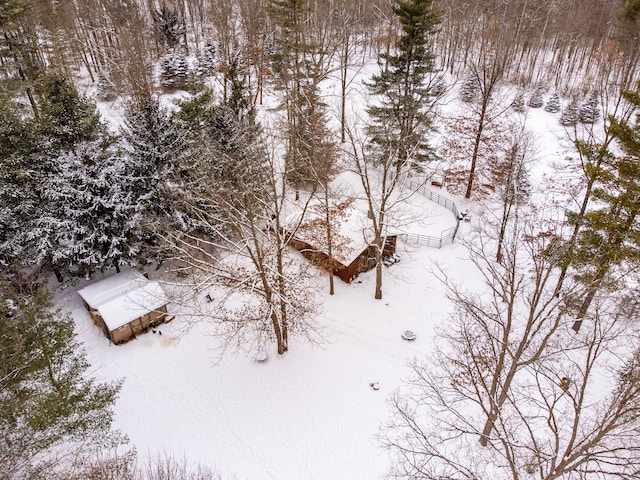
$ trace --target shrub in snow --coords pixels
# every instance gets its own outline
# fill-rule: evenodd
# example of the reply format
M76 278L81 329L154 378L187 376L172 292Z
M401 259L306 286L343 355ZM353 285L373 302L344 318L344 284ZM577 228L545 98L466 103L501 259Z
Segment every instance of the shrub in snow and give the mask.
M528 104L530 107L534 108L538 108L542 107L544 103L543 98L543 88L539 86L537 87L536 87L529 99Z
M587 124L591 124L595 122L599 119L599 111L598 107L599 103L598 98L595 92L592 92L584 103L580 107L578 116L581 123Z
M555 113L561 110L561 104L559 94L555 91L549 98L544 108L546 112Z
M468 75L463 81L460 91L460 97L463 101L468 102L472 102L476 97L478 93L479 87L477 80L472 75Z
M519 93L515 98L513 101L511 105L514 110L521 113L525 111L525 106L524 95L523 93Z
M560 121L561 125L566 126L576 126L578 119L578 109L576 100L572 99L568 106L563 110L561 116Z

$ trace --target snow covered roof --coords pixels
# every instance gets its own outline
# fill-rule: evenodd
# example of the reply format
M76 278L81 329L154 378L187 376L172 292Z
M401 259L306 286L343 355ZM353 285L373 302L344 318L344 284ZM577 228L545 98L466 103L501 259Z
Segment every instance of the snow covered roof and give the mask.
M119 273L87 286L77 291L80 295L91 308L98 311L109 330L112 331L151 311L158 309L167 303L167 299L161 286L156 282L150 281L135 269Z

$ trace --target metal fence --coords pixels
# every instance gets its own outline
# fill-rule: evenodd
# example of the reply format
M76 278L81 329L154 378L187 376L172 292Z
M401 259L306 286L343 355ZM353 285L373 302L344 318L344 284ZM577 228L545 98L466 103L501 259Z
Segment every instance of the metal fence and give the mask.
M412 190L420 194L429 200L434 202L446 208L452 212L456 221L456 225L446 230L438 237L407 233L397 235L409 244L414 244L425 245L430 247L439 248L453 243L457 234L460 222L460 216L456 204L451 200L427 188L422 184L416 184L411 180L405 185Z

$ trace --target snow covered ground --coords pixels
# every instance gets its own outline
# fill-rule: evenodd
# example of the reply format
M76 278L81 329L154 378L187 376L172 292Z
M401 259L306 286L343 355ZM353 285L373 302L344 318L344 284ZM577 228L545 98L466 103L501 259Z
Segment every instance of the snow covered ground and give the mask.
M351 286L337 281L335 296L329 296L327 278L320 273L317 280L322 293L322 310L315 319L324 339L318 345L299 338L291 339L289 353L278 358L273 347L266 362L256 362L252 356L227 351L221 358L218 351L219 343L203 322L193 326L178 315L172 323L160 327L161 335L150 332L122 346L114 346L95 328L74 287L58 292L57 305L72 312L80 339L84 342L97 379L125 380L116 407L116 427L124 431L142 456L162 452L216 467L225 479L277 480L382 479L389 465L387 454L380 449L375 436L390 411L385 400L409 373L406 363L431 351L436 328L446 324L450 305L434 272L439 266L460 282L476 283L477 277L461 242L480 219L476 214L471 223L462 222L458 242L441 250L399 243L401 262L385 269L382 300L373 300L375 272L363 273ZM543 185L560 172L571 147L561 141L566 134L558 124L558 115L530 109L526 125L535 134L539 151L532 169L532 184ZM431 204L432 209L414 233L437 236L452 224L451 212ZM485 207L457 198L458 207L478 213ZM412 343L401 338L404 330L412 330L418 336ZM377 392L369 384L379 382Z
M141 454L166 452L217 467L226 478L251 479L334 479L381 478L388 465L386 454L379 449L375 439L380 423L387 416L386 398L407 374L406 362L429 351L435 327L447 318L447 302L443 302L443 288L431 273L437 260L463 272L465 251L458 245L439 250L423 248L405 251L401 262L385 269L384 298L380 301L373 300L374 282L373 272L362 275L351 286L338 281L334 297L323 292L323 311L316 320L325 339L315 346L301 339L292 339L290 352L280 358L271 350L267 362L261 363L243 354L226 353L220 360L216 351L216 339L207 334L206 324L198 325L183 336L184 321L179 318L160 328L163 335L148 333L125 345L113 346L93 324L74 289L67 289L59 295L58 304L72 311L80 337L85 343L95 375L101 379L125 379L116 408L116 427L126 432ZM400 335L409 328L418 336L414 342L404 341ZM379 382L380 388L377 392L371 388L371 382ZM319 278L323 288L327 279Z

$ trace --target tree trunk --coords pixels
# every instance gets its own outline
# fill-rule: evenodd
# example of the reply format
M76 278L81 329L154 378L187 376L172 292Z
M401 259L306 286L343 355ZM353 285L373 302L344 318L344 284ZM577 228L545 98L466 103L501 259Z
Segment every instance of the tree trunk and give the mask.
M465 198L469 199L471 196L475 174L480 145L482 139L483 127L484 129L486 111L488 103L488 98L484 97L483 101L478 124L478 128L474 145L474 148L472 156L472 160L468 180L467 189L465 194Z
M346 103L346 93L348 69L349 41L349 36L347 33L341 59L342 63L341 74L341 128L341 143L345 143Z
M576 316L576 321L573 323L572 328L576 333L580 330L583 320L594 298L602 283L604 277L609 269L608 266L599 269L590 285L586 295L583 300Z
M378 243L376 251L376 281L375 292L374 299L382 299L382 255L383 243L381 239Z

